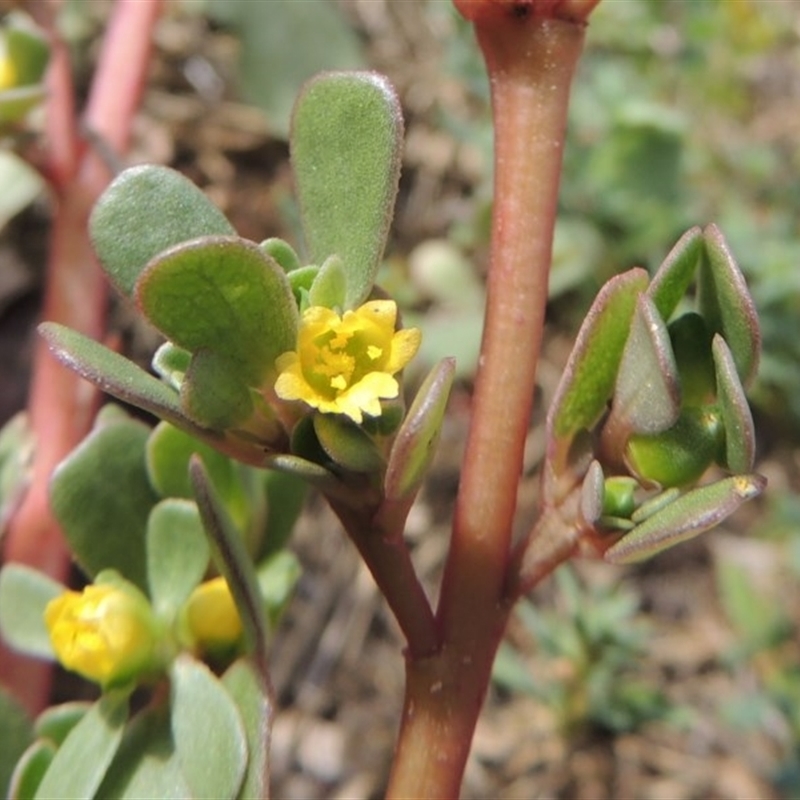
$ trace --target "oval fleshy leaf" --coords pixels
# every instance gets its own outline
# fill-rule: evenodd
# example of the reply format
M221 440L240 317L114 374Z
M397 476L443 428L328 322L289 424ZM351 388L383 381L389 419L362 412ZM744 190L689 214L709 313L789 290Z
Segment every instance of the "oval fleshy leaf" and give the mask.
M384 481L384 489L387 500L394 501L409 497L418 490L434 456L455 372L455 361L451 357L441 361L432 369L419 389L397 434L390 453Z
M716 394L715 370L711 350L712 335L701 316L693 312L689 312L673 320L668 327L671 342L680 378L681 401L684 406L702 406L714 401Z
M247 768L248 752L243 723L236 705L217 677L202 663L187 655L181 655L174 662L171 671L171 727L181 769L193 797L210 797L222 800L232 800L237 797Z
M58 360L106 392L123 401L136 406L157 416L194 431L198 435L209 434L187 418L180 405L178 395L169 387L124 357L83 335L56 323L46 322L37 328Z
M206 350L201 350L193 355L188 369L185 374L180 393L183 408L190 417L206 427L216 430L227 430L245 422L253 413L254 407L249 388L241 379L240 372L227 354Z
M37 738L49 740L58 746L62 744L71 731L75 727L91 708L93 704L85 701L74 701L50 707L44 711L35 719L35 733Z
M648 277L644 270L637 268L614 277L604 285L590 309L580 330L548 415L548 434L558 438L573 437L579 430L591 428L603 413L612 394L638 296L646 289Z
M56 752L56 748L50 741L36 740L27 748L18 761L8 784L7 800L28 800L36 795L37 789L51 764Z
M62 527L74 557L87 575L93 576L105 569L114 569L145 592L147 585L145 536L148 515L158 499L148 481L145 464L145 446L150 431L144 424L130 419L124 419L96 428L56 470L51 482L50 494L53 511Z
M179 392L185 376L191 361L191 353L175 345L167 340L156 351L152 360L152 367L155 373L161 377L165 382L177 392Z
M318 464L297 455L287 454L283 454L270 457L265 461L265 466L302 479L323 491L334 490L340 486L340 482L333 473Z
M353 472L370 473L382 469L384 461L380 452L371 438L357 425L348 420L333 415L315 414L313 420L314 428L318 441L328 456L338 465Z
M273 706L268 686L265 686L252 662L248 659L238 659L223 675L221 681L236 705L241 716L247 741L249 755L246 773L239 797L244 798L260 798L269 796L269 754L273 713Z
M308 296L309 305L322 306L329 308L342 308L345 302L347 290L347 279L341 259L337 255L332 255L321 266L310 288Z
M299 258L293 247L283 239L276 237L271 237L261 242L258 246L274 260L287 273L302 267Z
M261 513L257 500L258 491L249 496L245 488L242 475L247 469L206 444L197 440L168 423L160 423L151 433L147 443L146 454L147 471L151 484L162 497L193 499L194 495L190 482L188 469L191 456L196 453L200 456L236 525L242 530L246 529L251 514L257 515Z
M678 543L689 539L717 525L747 501L761 494L766 484L766 479L759 475L738 475L688 492L644 521L605 552L604 559L612 563L630 563L646 559Z
M713 408L686 408L672 427L665 431L653 435L635 434L628 440L625 456L626 462L634 474L646 483L653 483L662 487L685 486L699 479L705 471L714 461L720 449L723 432L719 413Z
M163 500L152 509L147 523L147 557L149 593L155 610L165 619L171 620L192 591L201 581L208 567L210 552L196 505L191 501L171 498Z
M588 469L581 488L580 505L581 516L587 524L594 525L600 518L603 512L605 491L604 486L604 477L602 467L598 461L594 460Z
M685 295L694 277L703 252L703 236L700 227L693 227L684 233L668 254L656 272L646 292L655 305L663 320L668 321Z
M0 789L8 799L14 800L8 790L17 763L34 740L33 727L28 712L17 699L4 689L0 688L0 724L1 728L0 739L2 746L0 750Z
M136 300L149 319L171 341L188 351L208 350L229 361L232 368L246 385L257 388L274 370L274 362L278 355L294 348L298 321L297 309L285 272L255 244L236 237L207 237L182 244L162 253L149 263L136 284Z
M161 800L184 800L191 797L209 797L210 795L193 795L185 779L173 740L168 709L165 704L150 706L137 714L126 728L122 742L97 794L96 798L113 798L117 800L141 800L146 797Z
M664 430L674 424L679 414L681 397L677 369L667 329L654 303L645 293L638 297L629 335L623 351L615 386L612 416L615 420L621 420L625 430L651 434Z
M757 312L743 276L718 226L709 225L704 232L706 258L702 261L699 276L699 303L701 312L711 331L722 335L730 349L743 385L747 386L755 376L760 355L761 337Z
M94 208L89 221L90 236L101 263L115 287L125 295L130 295L142 270L156 255L173 246L201 236L232 235L236 232L222 213L193 183L176 171L162 166L144 165L124 170L104 191Z
M50 659L54 657L49 634L44 621L44 610L47 603L65 591L65 587L42 573L23 564L8 563L0 571L0 631L4 640L15 649L27 654Z
M724 339L717 333L712 344L713 356L716 369L718 403L721 411L725 435L725 466L734 473L743 473L752 469L755 457L755 431L752 415L738 373L733 356Z
M108 692L101 697L74 727L56 753L36 792L35 800L52 800L56 798L94 798L121 741L128 716L128 696L122 692Z
M340 256L347 278L346 308L353 308L364 302L370 293L384 249L398 187L403 130L402 111L394 90L384 77L368 72L323 73L306 84L295 105L290 139L292 162L311 260L319 265L333 254Z

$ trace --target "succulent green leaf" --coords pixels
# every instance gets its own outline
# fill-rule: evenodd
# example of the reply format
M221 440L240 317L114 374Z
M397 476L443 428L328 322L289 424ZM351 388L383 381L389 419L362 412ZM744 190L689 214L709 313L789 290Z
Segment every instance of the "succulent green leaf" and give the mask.
M396 94L386 79L374 73L362 72L322 73L306 84L297 101L293 113L291 137L291 156L311 261L320 264L333 254L340 256L347 278L346 308L353 308L365 301L371 291L383 252L392 216L399 178L403 128L402 113Z
M588 469L581 488L580 509L582 518L588 525L594 525L602 515L604 507L604 477L602 467L598 461L593 460Z
M684 406L700 406L713 402L716 395L715 371L711 350L712 335L701 316L693 312L688 312L673 320L668 327L670 337L680 379L681 401Z
M660 492L641 503L630 516L631 521L635 524L639 524L677 499L681 494L681 490L676 487L672 487Z
M551 434L558 438L571 437L581 430L591 428L603 413L612 394L637 298L647 287L647 272L637 268L614 277L604 285L590 309L578 335L548 416L548 427Z
M0 749L0 796L9 796L9 788L15 768L17 762L33 741L33 728L30 718L20 703L9 693L4 690L0 689L0 741L2 745Z
M165 336L179 346L190 351L208 350L228 360L242 382L256 388L272 374L277 356L294 348L298 321L297 307L285 274L275 261L254 244L236 237L207 237L182 244L163 252L149 263L136 284L136 299L145 314Z
M152 361L152 368L173 390L179 392L186 373L189 368L191 360L191 353L175 345L167 340L157 349Z
M183 408L190 417L206 427L216 430L227 430L243 423L253 414L253 401L247 384L242 380L241 371L230 359L229 354L203 349L194 354L183 381L180 394Z
M314 429L318 440L328 456L338 465L352 472L370 473L380 471L384 465L383 457L373 440L358 425L336 415L315 414L313 419Z
M753 474L733 476L712 484L690 491L648 518L606 551L603 558L612 563L630 563L646 559L665 549L695 536L715 526L736 510L745 502L761 494L767 482L762 476Z
M725 434L725 460L727 468L735 473L743 473L752 469L755 457L755 431L752 416L732 353L723 338L718 333L714 338L712 346L716 374L718 402L720 407Z
M149 594L156 612L165 619L172 619L191 592L201 581L208 567L210 552L196 505L191 501L171 498L163 500L152 509L147 523L147 561Z
M267 458L265 466L302 479L321 490L333 489L340 485L335 475L325 468L301 456L290 454L281 454Z
M56 323L42 323L38 329L57 359L100 388L113 396L169 421L199 436L209 437L215 435L201 427L187 417L180 405L178 395L169 387L143 370L132 362L91 339Z
M308 265L295 270L288 274L288 278L296 301L301 312L309 305L308 298L311 287L319 271L319 267L315 265Z
M615 418L624 420L624 429L651 434L664 430L674 424L679 415L681 399L677 367L666 327L653 302L645 293L638 297L630 328L630 332L623 351L615 387L612 414Z
M42 81L50 56L50 46L46 35L35 26L27 15L16 12L11 12L4 21L2 29L2 36L6 53L13 65L18 85L27 85Z
M64 592L65 587L42 573L22 564L8 563L0 571L0 631L4 640L15 649L33 656L52 659L53 652L48 631L44 621L44 611L48 602Z
M397 500L410 497L418 490L434 456L454 377L455 369L455 359L443 359L430 372L421 386L394 440L387 465L384 483L384 490L387 500Z
M702 259L699 282L699 302L701 312L711 331L722 335L731 350L742 384L747 387L756 374L760 354L761 336L757 312L745 281L724 237L717 226L709 225L704 232L706 258Z
M684 233L666 257L654 275L647 292L664 321L668 321L685 295L694 277L703 252L703 236L700 227L693 227Z
M171 723L174 742L183 774L193 796L230 800L237 797L247 768L248 751L243 722L234 701L216 676L202 663L187 655L180 655L171 667Z
M261 556L265 557L281 550L287 542L302 510L307 492L306 482L294 475L273 470L263 472L267 499L267 511L266 536Z
M257 574L261 593L270 623L276 625L294 591L297 582L302 572L302 568L298 559L291 551L285 549L274 553L259 564Z
M53 800L57 798L90 798L94 797L120 744L128 717L128 696L123 692L108 692L101 697L74 727L57 751L36 792L35 800Z
M207 794L193 795L182 772L181 765L172 737L171 724L168 708L164 704L151 706L136 715L126 729L122 742L99 790L96 797L118 800L183 800L190 797L211 797Z
M7 784L7 800L28 800L34 796L56 753L56 747L49 741L36 740L28 747L20 757Z
M95 429L68 458L59 465L51 481L51 505L69 543L74 557L88 575L93 576L105 569L114 569L145 592L147 585L147 571L145 537L148 515L158 499L148 480L145 462L145 447L150 430L145 425L130 418Z
M222 213L199 189L180 173L162 166L144 165L130 168L120 173L102 194L92 212L89 222L90 235L99 258L111 281L122 294L130 295L142 270L158 254L176 245L203 236L232 235L236 232Z
M223 675L221 681L238 709L244 728L249 756L243 784L238 797L257 799L269 796L269 751L273 709L268 686L265 686L256 668L249 659L238 659Z
M283 239L276 237L272 237L260 242L259 247L268 255L287 273L291 272L301 267L299 258L293 247Z
M93 703L84 701L75 701L61 704L46 709L36 718L34 730L37 738L48 740L59 748L71 731L80 721L92 707Z
M20 120L32 109L44 101L46 93L43 83L29 86L19 86L0 92L0 125Z
M603 488L603 499L602 514L608 516L627 518L631 517L636 507L635 490L638 486L638 480L625 476L612 476L605 480Z
M723 431L721 417L714 409L710 408L686 408L672 427L665 431L653 435L635 434L628 441L625 458L632 472L642 480L662 487L685 486L696 481L714 461L719 451Z
M247 551L244 540L226 510L201 459L195 454L190 461L190 478L205 531L209 541L215 566L226 579L239 612L248 646L258 659L265 656L269 631L254 565Z
M246 528L251 511L251 503L242 480L242 473L246 468L223 455L208 445L197 440L168 423L160 423L151 433L147 443L146 454L147 471L151 484L162 497L194 499L193 491L190 483L188 470L190 457L196 453L200 455L222 500L237 526L242 530Z
M343 308L347 292L347 277L341 259L335 255L331 255L321 266L309 291L309 304L313 306L322 306L330 308Z
M9 520L20 503L31 481L30 467L35 449L35 435L31 428L29 415L22 410L13 416L0 428L0 520Z

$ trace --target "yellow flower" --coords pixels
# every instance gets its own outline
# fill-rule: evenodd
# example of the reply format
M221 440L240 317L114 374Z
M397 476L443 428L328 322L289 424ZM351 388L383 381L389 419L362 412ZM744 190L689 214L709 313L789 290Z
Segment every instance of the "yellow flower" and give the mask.
M381 414L380 400L395 398L399 393L399 384L394 375L402 369L417 352L421 339L420 330L412 328L395 331L397 312L396 304L389 300L369 301L357 309L347 311L340 317L333 309L313 305L303 313L299 330L297 350L284 353L275 361L279 374L274 390L282 400L300 400L323 413L344 414L357 423L362 423L363 415L377 416Z
M183 620L192 642L207 651L225 650L237 643L242 633L242 625L240 617L226 580L222 576L203 583L194 589L183 609Z
M156 625L152 610L146 598L133 585L95 584L86 587L82 592L68 591L51 600L47 605L44 614L52 645L59 661L68 669L104 686L122 684L148 670L153 663L156 640Z

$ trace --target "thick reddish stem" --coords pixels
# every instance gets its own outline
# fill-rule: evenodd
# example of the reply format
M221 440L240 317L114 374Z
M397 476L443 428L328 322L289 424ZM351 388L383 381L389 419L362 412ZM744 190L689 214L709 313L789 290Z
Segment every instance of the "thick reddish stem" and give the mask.
M519 11L524 3L493 3L490 14L474 17L477 36L486 60L491 83L495 131L495 195L487 307L481 357L473 401L473 415L459 491L452 538L437 617L442 639L441 652L429 659L408 661L404 715L389 793L390 797L456 798L473 733L491 673L491 667L511 606L505 595L512 526L526 434L530 419L535 373L541 343L570 85L584 40L584 24Z
M55 40L49 76L47 175L52 181L56 204L50 247L43 312L44 319L56 321L98 340L105 336L106 283L94 257L86 228L91 207L109 179L108 170L91 148L83 150L73 111L70 65L63 44ZM95 389L55 360L42 340L36 342L28 407L29 421L36 445L30 488L9 527L3 559L27 564L59 580L67 579L69 558L60 530L48 507L48 482L54 468L88 433L100 394ZM119 0L108 30L86 113L86 124L118 152L125 147L144 83L153 28L162 0ZM0 680L33 713L46 706L51 676L50 666L0 648Z

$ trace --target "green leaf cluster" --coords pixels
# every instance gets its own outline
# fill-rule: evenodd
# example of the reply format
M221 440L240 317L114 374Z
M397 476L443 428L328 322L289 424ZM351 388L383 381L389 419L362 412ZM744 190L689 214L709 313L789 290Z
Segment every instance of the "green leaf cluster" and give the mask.
M611 562L642 559L717 524L741 504L763 491L764 479L752 473L756 438L744 388L755 377L760 353L760 329L754 305L740 271L719 229L712 225L704 229L692 228L679 240L650 281L645 270L635 269L611 279L598 295L583 324L548 415L547 432L546 502L557 507L576 490L580 495L580 519L576 523L601 534L597 546ZM734 475L715 484L692 489L707 469L715 463ZM617 539L603 537L617 531Z

